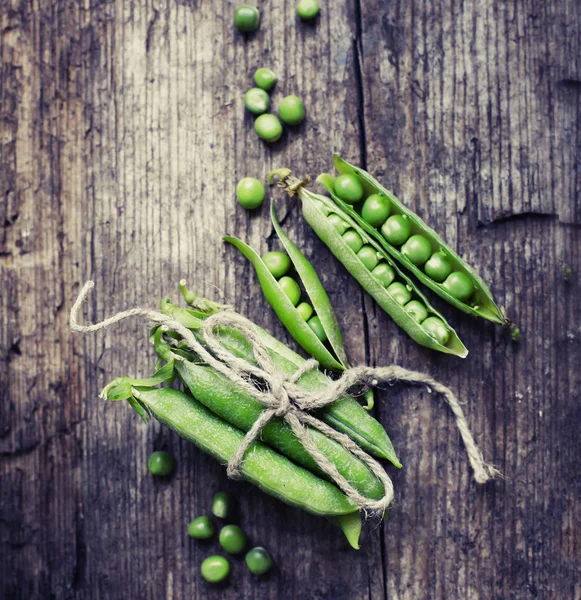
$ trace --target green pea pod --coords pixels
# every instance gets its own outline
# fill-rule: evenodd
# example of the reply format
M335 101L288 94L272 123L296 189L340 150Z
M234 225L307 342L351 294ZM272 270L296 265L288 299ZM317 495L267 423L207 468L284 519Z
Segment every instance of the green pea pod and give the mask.
M407 276L399 268L380 245L372 238L348 215L329 198L311 192L304 187L303 183L291 176L287 169L275 173L283 176L282 185L291 194L298 193L301 203L304 218L318 236L329 248L334 255L360 284L409 336L418 343L429 348L464 358L469 352L450 325L445 321L444 317L431 306L427 299ZM441 344L425 330L370 272L328 219L330 213L336 213L355 230L365 243L373 247L381 258L391 266L399 278L412 293L424 303L429 315L438 317L446 325L449 335L446 345ZM319 207L324 207L324 211Z
M497 306L489 288L474 269L467 264L458 254L448 246L442 238L417 215L401 203L395 195L386 189L374 178L364 170L354 166L335 154L334 159L335 167L340 174L355 174L359 177L368 193L378 193L388 198L392 209L391 214L399 214L407 216L412 226L412 234L419 234L427 238L432 246L442 252L450 259L454 271L458 271L468 276L472 282L475 290L470 299L470 304L451 295L443 285L431 278L412 262L397 248L389 243L379 231L364 220L356 210L336 196L333 187L334 177L328 174L323 174L317 179L326 187L339 207L350 216L392 256L403 266L410 271L425 285L452 305L466 313L481 317L501 325L509 326L510 322L502 309Z

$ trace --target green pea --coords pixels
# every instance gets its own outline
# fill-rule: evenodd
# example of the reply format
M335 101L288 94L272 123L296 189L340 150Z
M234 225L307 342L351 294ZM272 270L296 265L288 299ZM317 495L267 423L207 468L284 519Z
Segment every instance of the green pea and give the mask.
M290 126L294 126L299 124L305 119L305 108L301 99L294 95L289 95L280 101L278 112L281 120L286 124Z
M216 555L206 558L202 563L200 569L203 578L210 583L219 583L225 580L230 575L230 565L227 559L221 556Z
M292 278L287 276L283 276L278 282L280 286L283 291L287 296L294 306L297 306L300 300L301 295L301 291L299 286L297 282Z
M444 322L439 317L429 317L422 322L422 326L425 331L440 344L445 347L450 338L450 333Z
M400 282L394 282L387 287L387 290L396 301L396 302L402 306L406 304L411 300L412 294L406 285Z
M450 274L443 284L443 287L454 297L463 301L468 299L474 291L474 286L470 277L464 273L459 271L457 271Z
M411 235L411 225L408 218L404 215L392 215L386 220L381 229L381 233L389 243L395 246L399 246L405 242Z
M272 568L273 562L271 557L267 551L262 547L254 547L246 554L245 559L246 564L251 573L258 575L262 575L268 572Z
M319 339L321 342L325 342L327 340L327 336L319 317L315 315L308 320L307 324Z
M235 9L234 23L235 27L240 31L244 33L248 33L256 31L259 27L260 21L260 14L257 8L246 4L242 4Z
M262 114L254 121L254 129L257 135L262 139L268 142L275 142L279 140L282 135L283 131L282 125L277 117L272 114Z
M427 317L428 313L427 309L423 303L419 301L415 300L410 300L405 306L406 311L410 314L415 321L421 324Z
M372 246L368 245L364 245L357 253L357 255L366 268L371 271L376 267L378 263L378 259L377 252Z
M339 233L342 236L350 227L348 223L338 215L335 213L329 214L328 220Z
M273 87L277 81L277 77L275 73L271 70L267 68L260 68L255 71L254 80L257 86L262 89L266 91L270 91Z
M197 539L208 539L212 537L215 533L215 529L214 525L210 519L206 516L200 516L189 523L188 528L188 533L190 537Z
M363 242L360 235L353 229L349 229L342 235L343 239L352 250L356 253L363 247Z
M445 253L438 251L431 256L424 266L425 273L433 280L440 283L444 281L452 271L452 265L449 259Z
M303 320L306 322L310 319L314 312L312 306L306 302L301 302L296 308Z
M385 262L380 262L371 272L374 277L386 288L391 284L395 277L395 273L393 269L390 265Z
M411 235L401 248L401 253L411 262L415 265L420 266L424 264L429 259L432 252L432 248L430 243L423 235Z
M220 530L219 538L219 542L223 549L230 554L238 554L245 549L247 542L246 536L238 526L234 525L227 525Z
M228 518L233 511L234 505L234 499L230 493L226 492L219 492L214 495L212 502L211 510L214 515L219 518L224 519Z
M168 476L172 474L176 467L176 462L173 456L169 452L161 451L156 451L151 454L148 460L148 469L153 475L160 476Z
M365 201L362 208L361 213L362 218L368 223L374 227L380 227L386 220L390 213L391 208L388 198L379 194L371 194Z
M265 188L261 181L255 178L247 177L239 181L236 188L236 193L237 199L241 206L250 210L258 208L263 203L265 195Z
M275 279L279 279L287 273L290 268L291 264L290 258L285 252L273 251L263 255L262 259L268 269Z
M303 20L311 20L315 18L319 14L320 8L318 2L315 0L299 0L296 9L297 15Z
M313 202L316 207L326 216L329 215L330 210L325 203L320 200L314 198Z
M259 115L265 113L270 106L270 97L266 91L258 87L254 87L247 91L244 97L244 104L247 109L254 114Z
M355 204L364 196L364 188L358 176L350 173L351 174L343 174L337 177L334 183L334 190L336 194L340 199L349 204Z

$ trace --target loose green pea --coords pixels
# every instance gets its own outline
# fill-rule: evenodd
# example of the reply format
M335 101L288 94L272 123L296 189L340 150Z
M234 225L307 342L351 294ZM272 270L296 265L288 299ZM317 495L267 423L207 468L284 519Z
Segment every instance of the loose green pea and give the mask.
M197 539L208 539L212 537L215 533L215 529L214 525L210 519L206 516L200 516L189 523L188 528L188 533L190 537Z
M349 204L355 204L364 196L364 189L359 177L355 174L350 173L348 174L343 174L337 177L334 183L334 191L340 199Z
M277 251L272 251L263 255L262 259L268 269L275 279L279 279L287 273L291 265L290 257L285 253Z
M214 515L219 518L224 519L228 518L231 514L233 510L234 506L234 499L230 493L226 492L219 492L214 495L212 502L211 510Z
M373 247L369 245L364 245L357 253L357 255L366 268L371 271L377 266L378 262L377 251Z
M318 2L315 0L299 0L296 9L297 15L303 20L311 20L315 18L319 14L320 8Z
M319 317L315 315L308 320L307 324L319 339L321 342L325 342L327 340L327 336L321 322Z
M408 218L404 215L392 215L386 220L381 229L382 234L391 245L398 246L402 245L411 235L411 225Z
M172 474L176 467L176 462L173 456L169 452L157 451L151 454L148 460L148 469L153 475L160 476L168 476Z
M246 536L238 526L234 525L227 525L220 530L219 538L219 542L223 549L230 554L238 554L245 549L247 542Z
M430 257L432 253L432 248L430 243L424 236L416 234L411 236L403 245L401 248L401 253L411 262L417 266L423 265Z
M275 142L279 140L282 135L283 131L282 125L277 117L272 114L262 114L254 121L254 129L257 135L262 139L268 142Z
M462 301L466 300L470 297L474 290L474 286L472 281L469 276L462 272L458 271L451 273L442 285L454 297Z
M452 264L445 253L438 251L431 256L424 266L425 273L433 280L440 283L444 281L452 271Z
M428 317L422 324L423 329L440 344L445 347L450 338L450 334L445 324L440 318L436 317Z
M396 302L402 306L406 304L410 301L412 296L411 292L406 285L400 282L394 282L387 287L387 290L396 301Z
M242 4L235 9L234 23L235 27L240 31L244 33L248 33L256 31L259 27L260 21L260 14L257 8L246 4Z
M268 572L272 568L273 562L271 557L267 551L262 547L254 547L246 554L245 559L246 564L251 573L258 575L262 575Z
M294 306L297 306L300 300L301 295L301 291L299 286L297 282L292 278L287 276L283 276L278 282L280 286L283 291L287 296Z
M230 565L227 559L221 556L216 555L206 558L202 563L200 569L203 578L210 583L218 583L223 581L230 575Z
M342 235L343 239L352 250L356 253L363 247L363 242L360 235L353 229L349 229Z
M266 91L258 87L254 87L247 91L244 97L244 102L247 109L254 114L260 115L266 112L270 106L270 97Z
M262 89L266 91L270 91L275 84L277 80L276 74L271 70L267 68L260 68L256 70L254 76L254 80L257 86Z
M427 318L428 312L425 306L422 302L415 300L410 300L405 306L406 311L411 315L414 320L420 324Z
M239 181L236 188L236 193L237 199L241 206L250 210L258 208L263 203L265 195L265 188L261 181L255 178L247 177Z
M312 306L306 302L301 302L296 308L303 320L306 322L310 319L314 312Z
M329 214L328 220L339 233L342 236L350 227L348 223L338 215L335 213Z
M304 104L301 99L294 95L289 95L281 100L279 106L279 110L278 110L280 118L284 123L290 126L294 126L299 124L304 120L305 114L305 109Z
M390 213L391 208L388 198L379 194L371 194L365 201L362 208L361 213L362 218L368 223L374 227L380 227L386 220Z
M391 266L384 262L380 262L371 272L374 277L386 288L391 284L395 277L395 273Z

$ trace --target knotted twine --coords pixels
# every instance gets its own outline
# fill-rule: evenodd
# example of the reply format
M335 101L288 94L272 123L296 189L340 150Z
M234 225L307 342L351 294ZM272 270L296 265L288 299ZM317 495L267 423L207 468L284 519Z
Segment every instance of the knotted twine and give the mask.
M229 309L219 312L205 319L201 331L203 342L198 341L191 331L178 321L158 311L138 307L121 312L96 324L80 325L77 318L82 304L94 286L92 281L87 280L71 310L69 322L72 330L85 333L99 331L129 317L142 317L153 323L175 331L181 335L186 345L205 363L226 377L265 407L229 461L227 467L227 475L232 478L240 477L244 456L265 425L273 418L283 419L316 463L364 513L383 514L392 502L394 494L391 480L381 465L346 435L337 431L309 413L331 404L358 383L376 387L380 383L392 384L397 380L426 386L443 396L453 412L477 482L483 485L498 474L495 468L484 461L482 453L476 444L458 400L451 390L425 374L394 365L383 367L360 366L347 369L338 380L330 380L325 388L309 391L296 384L303 375L318 368L318 361L309 359L290 377L277 370L267 350L260 340L254 323ZM340 444L365 464L384 486L384 495L376 500L365 497L339 472L336 467L315 445L307 427L313 427ZM257 364L235 355L223 347L215 331L225 327L238 330L250 343ZM265 392L257 387L250 378L257 378L265 383ZM176 355L175 360L184 360Z

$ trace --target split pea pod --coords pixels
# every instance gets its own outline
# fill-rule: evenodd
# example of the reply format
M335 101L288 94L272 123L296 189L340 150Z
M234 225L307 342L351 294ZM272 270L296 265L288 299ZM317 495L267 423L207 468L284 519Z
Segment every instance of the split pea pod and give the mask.
M337 179L328 174L321 174L318 179L328 190L338 206L358 223L360 227L405 268L409 270L424 284L452 305L466 313L481 317L504 326L510 325L504 311L498 307L489 288L474 269L467 264L437 233L367 172L347 162L335 153L334 164L340 175ZM343 176L355 176L363 188L363 196L354 202L341 193L341 182L337 188L336 182Z
M322 241L326 244L334 255L360 284L409 336L418 343L429 348L464 358L469 353L452 327L445 321L444 317L433 308L419 289L399 268L378 242L365 232L354 219L345 213L333 200L305 189L303 182L293 177L288 168L272 172L269 180L278 175L282 178L280 184L291 194L297 193L301 201L304 218ZM417 312L418 305L425 309L426 318L419 320ZM345 235L350 232L356 233L345 240ZM406 305L415 300L411 307Z

